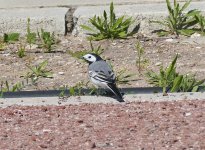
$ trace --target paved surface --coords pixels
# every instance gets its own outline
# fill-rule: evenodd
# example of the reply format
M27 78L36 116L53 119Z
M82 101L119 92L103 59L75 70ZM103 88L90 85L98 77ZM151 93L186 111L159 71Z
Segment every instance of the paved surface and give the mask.
M8 8L31 7L38 7L42 6L46 7L67 6L74 6L91 5L101 5L108 4L113 1L116 4L131 4L148 3L154 3L165 2L165 0L34 0L0 0L0 8ZM180 1L186 1L184 0L177 0ZM192 0L195 1L199 1L197 0Z
M136 20L131 29L135 26L140 23L140 30L138 31L145 33L145 34L149 34L154 30L161 28L162 27L157 24L150 23L150 20L161 20L161 19L166 17L168 13L167 8L165 3L159 3L161 4L156 3L152 3L150 4L143 4L129 5L125 5L115 6L115 11L118 16L122 15L131 16ZM73 34L78 35L84 35L85 31L84 32L80 26L81 24L85 24L89 25L88 22L89 18L94 16L95 14L98 15L102 15L104 10L109 11L109 7L107 6L83 6L77 8L73 15L75 23L73 24L76 24ZM203 2L192 2L189 8L190 9L197 9L203 11L205 10L205 1L201 1Z
M0 36L4 33L14 32L18 32L22 34L25 34L27 30L27 18L31 18L31 30L34 32L41 29L42 28L46 29L48 31L54 31L59 34L64 34L65 30L65 22L64 18L66 13L68 10L68 8L32 8L26 9L24 8L18 9L14 8L16 9L0 9Z
M111 103L115 103L115 104L119 103L113 98L109 97L105 97L99 96L100 97L94 96L80 96L82 97L77 96L75 97L70 97L66 99L60 99L57 97L44 97L24 98L0 98L0 107L7 107L13 105L31 106L51 105L65 105L74 104L93 103L105 103L103 104ZM162 94L144 94L126 95L124 96L124 100L127 102L139 102L148 101L153 102L170 101L189 100L205 100L205 93L198 92L196 93L171 93L167 96L163 96Z
M73 15L71 14L67 16L72 16L75 26L72 34L79 35L85 35L79 25L83 24L87 24L88 19L95 14L101 15L104 9L108 11L109 6L104 4L108 4L112 1L109 0L101 1L84 0L86 1L78 0L73 1L69 0L38 0L34 1L30 0L0 0L0 35L3 35L3 33L15 32L19 32L24 35L26 32L26 21L29 16L31 19L31 27L35 32L37 28L44 28L51 32L53 31L59 34L64 34L65 30L65 13L69 10L68 6L73 6L77 7L77 8ZM136 19L135 23L131 28L131 29L140 22L141 26L140 31L145 33L149 33L154 30L159 28L159 26L155 24L150 24L150 20L160 19L166 16L167 12L165 3L158 3L160 2L164 2L164 0L114 0L117 15L124 15L131 16ZM205 0L202 1L192 2L190 8L190 9L194 9L205 10Z

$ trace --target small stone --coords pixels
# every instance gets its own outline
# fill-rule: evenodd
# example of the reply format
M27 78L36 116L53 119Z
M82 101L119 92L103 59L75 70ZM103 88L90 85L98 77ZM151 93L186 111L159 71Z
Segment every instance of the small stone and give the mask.
M171 39L167 39L164 41L169 42L173 42L175 40Z
M6 53L8 54L3 54L3 56L7 56L6 57L11 55L9 54L11 53Z
M42 130L45 134L45 131L47 133L52 131L49 129L44 129Z
M192 38L200 37L202 35L198 33L195 33L191 35L191 39Z
M58 72L59 75L64 75L64 72Z
M196 49L200 49L202 48L198 46L197 48L196 46Z
M118 43L112 43L113 47L114 46Z
M155 66L159 66L162 65L162 62L159 62L155 63Z
M191 113L189 112L187 113L185 113L185 115L186 117L191 115Z

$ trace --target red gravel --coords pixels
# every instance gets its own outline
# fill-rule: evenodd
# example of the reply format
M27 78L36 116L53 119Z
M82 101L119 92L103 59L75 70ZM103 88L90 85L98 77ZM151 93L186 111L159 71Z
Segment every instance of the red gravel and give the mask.
M75 150L92 149L105 149L114 150L118 149L135 150L142 149L147 150L154 149L159 150L170 149L189 149L200 150L205 149L205 101L196 100L196 101L161 102L160 103L146 102L140 103L140 102L121 104L84 104L80 105L28 107L18 106L14 106L0 109L0 150L11 149L24 149L28 150L49 149L53 150L62 149L60 150L69 149Z

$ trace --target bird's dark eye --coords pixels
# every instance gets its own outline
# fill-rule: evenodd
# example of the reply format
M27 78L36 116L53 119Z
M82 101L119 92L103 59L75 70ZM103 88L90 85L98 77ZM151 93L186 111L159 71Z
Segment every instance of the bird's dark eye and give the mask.
M91 57L92 56L88 56L89 60Z

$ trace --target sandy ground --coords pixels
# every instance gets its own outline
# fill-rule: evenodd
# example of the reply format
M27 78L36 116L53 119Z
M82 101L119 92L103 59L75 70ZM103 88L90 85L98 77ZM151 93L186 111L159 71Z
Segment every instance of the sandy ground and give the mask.
M203 79L205 72L204 65L205 67L205 61L201 61L204 59L205 55L204 51L205 47L205 43L196 43L200 40L194 40L190 38L172 39L152 37L137 36L123 40L105 40L97 42L93 42L94 47L101 46L104 50L102 57L112 64L116 75L120 70L125 69L127 74L135 74L131 79L134 80L128 85L118 85L121 87L139 87L152 86L147 83L147 78L143 75L149 70L158 71L161 65L167 66L173 59L177 52L180 56L177 62L177 71L184 74L196 74L196 79ZM54 79L40 78L36 85L28 84L23 90L35 90L58 89L66 84L68 87L76 85L79 82L84 80L85 84L88 80L87 71L87 63L72 57L68 54L68 50L74 51L89 50L90 48L90 44L85 38L69 36L63 37L57 37L61 42L53 46L53 53L44 53L45 50L37 48L34 46L30 49L28 45L26 47L26 56L20 59L16 53L16 51L20 43L24 43L24 39L14 44L7 45L4 50L0 51L0 70L1 74L0 81L8 81L10 85L14 84L20 81L25 81L24 77L29 70L25 65L34 66L48 59L48 65L47 69L53 73ZM145 53L142 60L147 60L148 63L144 64L144 68L141 76L136 65L137 55L135 45L138 40L144 48ZM188 41L191 39L192 42Z

